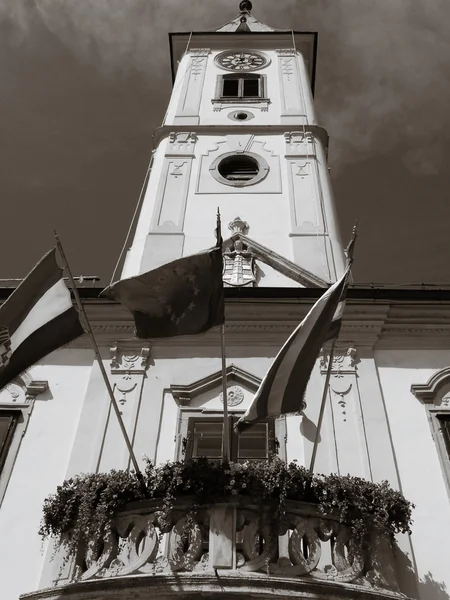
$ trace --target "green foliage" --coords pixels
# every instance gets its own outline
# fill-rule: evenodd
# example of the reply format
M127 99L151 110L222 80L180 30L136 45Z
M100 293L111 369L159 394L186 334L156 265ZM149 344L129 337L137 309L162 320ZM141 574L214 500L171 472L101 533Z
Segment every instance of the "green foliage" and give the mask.
M148 462L145 471L145 478L149 499L160 500L159 523L163 530L169 529L172 508L176 500L189 495L195 505L247 498L256 504L272 507L275 521L285 521L286 503L290 501L301 501L315 504L321 514L333 516L351 527L354 537L363 544L367 544L373 530L393 541L396 533L410 531L412 505L398 492L392 489L387 482L376 484L356 477L331 475L317 475L294 463L287 464L277 459L267 462L231 463L227 465L202 459L195 459L182 462L169 462L157 467ZM132 473L121 471L106 473L81 475L64 482L55 493L45 500L40 534L43 538L63 536L62 541L73 553L80 543L86 546L110 528L114 514L130 502L143 499L144 495L136 478Z

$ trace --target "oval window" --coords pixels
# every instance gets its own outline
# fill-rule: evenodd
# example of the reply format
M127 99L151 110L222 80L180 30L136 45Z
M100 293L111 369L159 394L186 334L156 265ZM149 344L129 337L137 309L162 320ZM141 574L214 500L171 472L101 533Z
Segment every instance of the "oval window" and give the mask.
M210 171L213 177L222 184L238 187L248 186L256 184L263 180L269 172L269 167L266 161L261 156L251 152L230 152L220 156L214 160L210 167Z
M231 182L245 182L250 181L258 175L259 171L259 163L253 158L246 155L234 155L224 158L218 165L218 171L222 177Z

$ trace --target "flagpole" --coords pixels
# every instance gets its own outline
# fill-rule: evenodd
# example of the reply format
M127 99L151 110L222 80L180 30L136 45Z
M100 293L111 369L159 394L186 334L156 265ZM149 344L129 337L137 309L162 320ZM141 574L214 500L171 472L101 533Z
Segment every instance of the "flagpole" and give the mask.
M147 497L148 493L143 476L141 472L128 435L124 425L122 417L103 363L99 348L96 341L91 325L83 305L71 271L66 258L63 248L56 230L54 230L54 234L58 250L60 254L69 278L75 298L77 304L84 321L84 325L90 338L108 393L121 430L134 467L137 479L138 479L144 493Z
M332 343L330 351L327 371L325 381L322 397L320 408L319 417L315 437L313 449L310 466L310 472L312 473L314 469L318 446L319 438L325 410L326 402L327 397L329 389L329 385L331 374L335 347L336 341L336 337Z
M228 409L227 386L226 360L225 351L225 325L221 324L221 348L222 370L222 391L224 408L223 411L224 416L223 429L223 463L230 463L230 453L229 426Z
M223 414L223 426L222 449L222 459L223 463L230 463L230 450L229 427L228 402L227 389L226 357L225 352L225 324L223 323L220 330L221 344L221 356L222 378ZM217 246L221 248L221 252L223 252L223 241L221 233L221 221L220 212L218 206L217 211L216 242Z
M321 403L318 422L316 432L313 449L310 466L310 472L313 472L316 458L320 434L325 408L328 392L334 354L336 341L337 338L334 338L331 346L328 365ZM347 282L351 273L350 271L354 258L354 250L357 234L357 227L358 221L356 220L352 231L352 235L349 243L345 250L346 260Z

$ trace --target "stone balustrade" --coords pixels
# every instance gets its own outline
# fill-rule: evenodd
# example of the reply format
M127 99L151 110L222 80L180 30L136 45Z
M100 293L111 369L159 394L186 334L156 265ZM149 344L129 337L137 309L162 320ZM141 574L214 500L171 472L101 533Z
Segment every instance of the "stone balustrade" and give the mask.
M221 570L247 577L255 572L264 573L267 577L347 584L390 590L389 597L398 591L393 573L393 555L388 544L374 538L373 550L363 552L353 540L350 528L336 519L320 515L314 506L302 503L289 503L284 527L275 526L270 508L264 510L241 499L224 504L195 507L186 499L184 503L176 503L169 522L161 523L158 504L150 501L136 503L115 517L111 532L96 544L78 551L69 580L81 582L96 579L121 577L138 574L149 575L176 573L217 573Z

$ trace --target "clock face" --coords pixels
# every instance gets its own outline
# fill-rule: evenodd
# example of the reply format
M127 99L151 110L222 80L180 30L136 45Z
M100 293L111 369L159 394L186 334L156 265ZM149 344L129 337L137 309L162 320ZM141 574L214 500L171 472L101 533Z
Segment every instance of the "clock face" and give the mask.
M243 51L227 51L223 52L216 57L216 62L224 69L231 71L245 72L252 71L265 67L270 61L262 54L258 52L247 51Z

